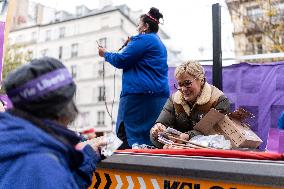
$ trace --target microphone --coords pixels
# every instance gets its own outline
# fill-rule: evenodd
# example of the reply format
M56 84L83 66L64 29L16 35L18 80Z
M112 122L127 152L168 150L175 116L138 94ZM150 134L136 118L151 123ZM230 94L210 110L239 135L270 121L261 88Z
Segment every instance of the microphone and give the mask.
M123 49L123 48L127 46L127 44L131 41L131 37L130 39L129 35L127 39L122 46L117 50L119 51Z

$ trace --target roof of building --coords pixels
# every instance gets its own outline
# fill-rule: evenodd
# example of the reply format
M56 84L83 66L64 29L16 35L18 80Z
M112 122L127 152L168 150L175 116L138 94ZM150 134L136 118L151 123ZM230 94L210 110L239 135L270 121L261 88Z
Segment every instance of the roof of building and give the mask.
M87 13L82 15L83 16L78 16L75 14L71 14L66 18L61 20L57 20L55 19L49 23L41 24L37 24L29 26L16 28L10 31L19 31L25 29L36 27L43 27L51 25L56 24L62 23L85 18L99 15L115 11L118 11L127 19L133 24L136 25L136 24L133 17L132 19L127 11L127 10L129 11L130 10L128 6L124 4L125 5L113 6L111 5L103 7L102 9L94 9ZM162 30L159 30L159 32L163 35L165 39L169 39L170 38L169 35Z

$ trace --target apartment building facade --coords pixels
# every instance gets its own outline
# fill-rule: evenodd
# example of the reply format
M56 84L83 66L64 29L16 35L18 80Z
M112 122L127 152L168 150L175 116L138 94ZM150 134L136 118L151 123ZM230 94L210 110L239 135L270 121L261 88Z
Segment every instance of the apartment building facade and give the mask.
M229 10L234 27L233 36L235 44L235 52L237 57L240 57L246 55L260 54L280 52L275 45L282 46L284 42L284 32L279 30L281 26L277 30L274 26L278 27L279 23L283 23L284 7L284 1L280 0L273 0L269 1L265 0L226 0L227 5ZM276 31L279 33L272 33Z

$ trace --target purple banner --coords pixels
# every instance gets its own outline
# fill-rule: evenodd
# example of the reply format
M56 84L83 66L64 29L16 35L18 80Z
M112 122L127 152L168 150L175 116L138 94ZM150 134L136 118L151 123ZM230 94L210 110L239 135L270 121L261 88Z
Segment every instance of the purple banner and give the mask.
M269 151L273 152L284 153L284 144L283 146L284 140L284 130L281 130L277 128L270 128L268 136L267 145L266 150Z
M2 81L2 75L3 61L3 57L4 43L5 27L5 22L0 22L0 81Z
M73 81L71 75L66 68L62 68L46 74L42 75L39 77L33 80L28 82L21 86L13 90L8 92L8 95L13 102L29 101L41 96L49 92L57 89L61 87L69 84Z
M230 100L231 102L231 110L242 107L254 114L255 118L246 121L251 125L252 130L264 141L259 148L265 149L267 141L269 129L272 128L277 128L277 122L280 115L284 108L284 62L278 62L276 63L254 64L243 63L232 65L227 67L223 67L223 91ZM175 81L174 76L174 68L169 68L169 80L171 92L175 91L173 85ZM207 82L212 83L212 66L204 66L206 73Z

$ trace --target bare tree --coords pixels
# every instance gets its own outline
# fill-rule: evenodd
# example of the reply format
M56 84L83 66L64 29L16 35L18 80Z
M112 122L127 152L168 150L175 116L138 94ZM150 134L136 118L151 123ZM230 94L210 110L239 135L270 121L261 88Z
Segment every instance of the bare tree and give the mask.
M7 47L5 53L3 66L2 71L2 81L6 78L9 73L21 65L31 60L31 52L29 51L25 52L24 50L23 52L23 46L19 45L12 45ZM5 92L3 88L4 87L1 87L0 94L4 94Z
M247 46L246 51L252 51L246 53L254 54L274 52L284 52L284 0L226 0L234 25L238 24L240 29L242 27L242 32L245 36L247 40ZM235 22L237 18L238 22ZM236 32L234 35L238 35Z

